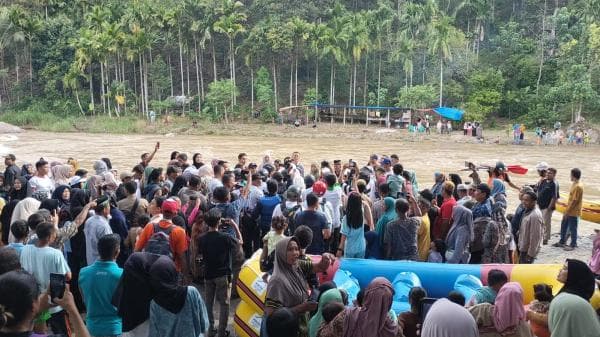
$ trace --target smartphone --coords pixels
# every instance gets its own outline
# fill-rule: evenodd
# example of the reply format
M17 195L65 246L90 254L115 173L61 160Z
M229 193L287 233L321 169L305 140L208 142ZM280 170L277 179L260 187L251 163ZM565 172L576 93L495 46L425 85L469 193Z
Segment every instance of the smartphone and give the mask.
M311 291L311 293L308 300L310 302L318 302L319 292L320 291L316 288L313 288Z
M61 299L64 295L65 290L66 286L66 280L65 275L61 274L51 273L50 276L50 293L51 299L57 298Z
M426 298L428 297L421 299L420 303L419 318L421 323L423 323L428 312L433 304L437 299L433 298Z

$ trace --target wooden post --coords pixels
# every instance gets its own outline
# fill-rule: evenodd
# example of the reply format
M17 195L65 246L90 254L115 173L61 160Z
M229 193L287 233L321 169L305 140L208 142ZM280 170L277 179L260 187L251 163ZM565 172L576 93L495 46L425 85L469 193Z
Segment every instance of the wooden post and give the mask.
M368 128L369 122L369 110L367 107L366 112L366 125Z
M387 109L387 128L390 128L390 109Z
M346 125L346 121L347 109L345 106L343 109L343 123L344 127Z

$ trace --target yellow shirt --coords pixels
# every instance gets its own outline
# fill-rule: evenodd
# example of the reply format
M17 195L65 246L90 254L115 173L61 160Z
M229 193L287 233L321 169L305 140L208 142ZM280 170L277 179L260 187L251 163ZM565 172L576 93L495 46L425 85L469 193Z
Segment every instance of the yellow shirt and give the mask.
M420 261L427 261L430 248L431 241L430 236L430 220L428 214L424 214L421 218L421 224L418 230L417 244L418 246L418 256Z
M564 214L567 216L571 216L580 217L582 213L583 191L583 186L581 182L577 182L572 184L569 195L568 202L566 210Z

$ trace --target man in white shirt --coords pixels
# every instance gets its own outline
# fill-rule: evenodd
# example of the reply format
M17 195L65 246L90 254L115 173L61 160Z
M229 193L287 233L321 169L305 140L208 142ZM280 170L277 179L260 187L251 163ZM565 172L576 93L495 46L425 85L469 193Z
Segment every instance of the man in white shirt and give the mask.
M105 196L102 196L96 200L95 215L88 219L85 224L84 230L86 245L86 255L87 265L93 265L99 257L97 246L99 239L108 234L113 234L112 230L109 224L110 208L109 198Z
M332 222L332 229L333 229L331 238L329 241L330 247L330 251L336 252L340 241L341 216L340 209L343 204L343 194L342 190L340 186L336 184L336 178L333 174L328 174L323 177L327 186L327 191L323 195L324 199L331 204L332 209L333 213Z
M36 168L36 174L28 181L27 188L27 196L30 197L37 195L47 195L47 198L51 198L52 193L54 189L54 182L47 176L50 170L49 163L43 159L41 159L35 164Z

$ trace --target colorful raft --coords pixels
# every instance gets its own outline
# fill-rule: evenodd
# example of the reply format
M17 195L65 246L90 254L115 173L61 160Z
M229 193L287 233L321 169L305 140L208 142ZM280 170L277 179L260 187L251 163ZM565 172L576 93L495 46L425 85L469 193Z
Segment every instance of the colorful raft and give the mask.
M359 289L365 287L376 277L384 277L392 282L396 292L392 309L398 313L408 309L407 297L409 289L413 286L420 285L426 289L429 297L439 298L447 296L450 291L457 290L464 294L467 298L482 285L487 285L487 275L490 269L499 269L504 271L511 281L520 283L524 291L524 305L533 300L533 285L539 283L545 283L553 286L553 289L560 289L561 284L555 279L562 266L557 264L521 265L502 264L466 265L423 263L419 262L354 259L338 259L334 265L323 275L319 275L320 281L334 280L339 288L345 289L349 294L350 305ZM234 318L234 327L237 335L243 337L258 337L260 334L266 289L259 266L260 250L253 257L246 262L242 269L237 286L238 293L242 300L236 311ZM596 307L600 305L600 293L598 290L590 302ZM320 257L314 257L312 261L317 262Z
M600 201L596 200L592 201L583 200L582 214L581 219L596 223L600 223ZM556 210L559 212L564 213L566 209L568 200L568 194L564 193L561 193L560 198L556 204Z

